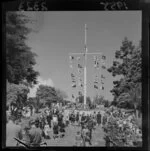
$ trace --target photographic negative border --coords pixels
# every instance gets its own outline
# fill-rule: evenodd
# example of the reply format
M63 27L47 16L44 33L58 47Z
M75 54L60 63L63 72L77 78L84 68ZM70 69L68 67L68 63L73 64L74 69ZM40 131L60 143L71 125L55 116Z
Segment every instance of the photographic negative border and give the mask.
M14 149L16 150L21 148L13 147L7 147L5 146L6 134L6 106L5 102L6 98L6 65L5 32L5 13L8 11L30 11L28 10L35 11L122 11L137 10L142 11L142 67L142 111L143 115L142 120L143 142L143 146L138 148L136 147L126 147L128 148L120 147L112 147L108 148L104 147L92 147L82 148L78 147L74 148L75 147L68 148L70 147L64 148L70 150L71 148L74 149L80 150L81 149L92 149L97 150L101 149L112 150L142 150L142 151L150 149L150 144L149 146L148 142L150 142L150 121L149 87L149 77L150 79L149 70L149 47L150 25L150 4L149 0L93 0L50 0L52 1L44 0L35 0L37 1L31 0L18 0L14 1L10 1L4 2L2 4L2 57L1 63L2 67L2 107L1 111L2 119L2 148L5 149ZM60 147L55 147L51 146L53 147L40 148L36 148L34 149L43 150L56 150L60 148L61 149ZM27 6L27 2L31 3L30 10ZM36 2L38 3L38 7L34 7Z

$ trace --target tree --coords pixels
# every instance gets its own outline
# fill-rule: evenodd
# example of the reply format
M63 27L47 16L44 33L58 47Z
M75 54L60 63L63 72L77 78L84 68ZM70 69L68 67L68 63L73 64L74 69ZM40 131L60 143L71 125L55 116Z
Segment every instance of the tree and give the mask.
M130 97L132 96L127 93L130 93L132 90L135 91L136 85L140 84L141 82L141 42L136 48L133 44L131 40L130 42L127 38L125 38L122 43L122 45L119 50L116 51L115 56L116 60L112 62L114 63L113 64L109 69L108 67L108 72L110 72L114 77L117 76L121 76L120 80L113 81L114 86L111 92L114 96L114 99L112 103L113 104L117 105L118 104L118 100L126 100L131 102L131 99L127 99L127 94L129 98ZM140 103L139 101L138 103ZM135 104L135 101L134 102Z
M27 95L29 92L29 91L28 87L22 84L16 85L17 84L12 84L8 82L7 83L7 94L6 105L13 114L13 112L14 108L11 108L12 106L18 108L16 109L23 108L23 105L24 107L27 101Z
M117 102L116 106L122 108L129 108L127 109L133 108L131 101L131 97L129 93L123 93L117 98Z
M31 106L37 109L38 107L38 105L36 97L29 97L27 103L28 106Z
M53 101L59 101L59 99L57 95L57 93L54 87L49 86L45 85L39 85L39 88L37 89L36 96L38 106L41 106L42 103L43 107L45 105L49 105L50 106Z
M65 91L59 89L55 89L57 94L57 97L60 98L58 99L62 101L67 98L68 98L68 97Z
M131 98L131 104L133 105L135 112L135 113L137 120L139 116L137 115L139 115L139 111L141 111L141 106L142 108L141 101L141 95L142 91L141 88L142 90L141 84L138 83L138 84L129 91L129 94Z
M94 103L97 105L102 105L103 104L104 96L102 96L96 95L94 98Z
M36 79L39 74L38 72L33 69L35 68L33 68L36 63L35 58L36 54L32 52L31 53L31 48L27 46L26 42L27 38L27 36L32 30L27 27L26 24L30 22L29 18L22 13L20 12L7 12L6 15L6 53L7 73L7 77L8 82L16 84L18 84L23 81L26 80L30 86L37 83Z
M110 103L108 100L104 99L103 102L104 107L109 107Z

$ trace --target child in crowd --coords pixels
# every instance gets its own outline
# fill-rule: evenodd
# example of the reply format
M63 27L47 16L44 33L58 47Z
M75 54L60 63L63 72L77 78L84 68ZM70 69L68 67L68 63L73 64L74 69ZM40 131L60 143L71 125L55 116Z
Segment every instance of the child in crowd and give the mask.
M75 146L82 146L82 139L80 131L78 131L75 138L76 141Z
M44 133L45 139L50 139L49 132L50 132L50 128L48 122L46 120L46 123L44 127Z
M91 145L90 133L89 130L86 125L83 125L82 133L81 137L82 135L83 142L83 146L87 146Z

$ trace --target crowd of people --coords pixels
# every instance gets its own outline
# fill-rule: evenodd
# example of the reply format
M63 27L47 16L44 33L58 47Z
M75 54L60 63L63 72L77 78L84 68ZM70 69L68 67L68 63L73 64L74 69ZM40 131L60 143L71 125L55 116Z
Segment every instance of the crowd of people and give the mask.
M96 112L89 114L85 114L84 111L81 115L78 111L77 113L71 112L73 113L69 114L69 120L71 123L72 124L77 123L75 124L78 124L76 125L81 127L80 131L77 131L76 138L76 146L88 146L92 145L92 135L93 129L94 131L97 124L99 126L101 123L101 117L102 117L99 111L97 114Z
M77 112L73 111L66 113L65 111L57 109L57 108L52 109L47 108L45 111L35 117L32 117L34 116L27 118L30 120L26 120L29 122L21 122L24 120L18 122L14 120L11 116L8 117L6 141L6 145L11 146L17 145L18 146L22 145L33 146L37 147L44 143L45 139L47 141L52 139L54 140L60 138L65 137L66 131L66 129L69 125L76 126L80 127L80 130L76 132L75 141L75 146L87 146L92 145L92 133L95 128L96 125L101 125L102 119L100 112L96 113L96 112L88 114L85 114L85 112L81 113L78 110ZM16 141L16 143L14 143L15 139L14 138L21 141L20 142ZM12 141L13 143L10 142Z

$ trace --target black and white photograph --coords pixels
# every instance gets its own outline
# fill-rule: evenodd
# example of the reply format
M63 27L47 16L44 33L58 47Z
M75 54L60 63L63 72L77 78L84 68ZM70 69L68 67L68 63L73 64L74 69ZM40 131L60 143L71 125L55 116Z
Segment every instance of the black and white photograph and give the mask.
M6 14L6 93L6 147L16 147L21 148L62 146L73 147L142 147L143 142L142 123L142 22L142 11L138 10L132 11L127 11L7 11Z

